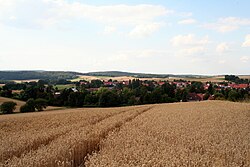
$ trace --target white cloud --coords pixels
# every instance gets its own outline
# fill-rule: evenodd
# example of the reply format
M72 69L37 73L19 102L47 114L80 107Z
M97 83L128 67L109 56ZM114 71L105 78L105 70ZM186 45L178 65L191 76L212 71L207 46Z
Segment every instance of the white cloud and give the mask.
M116 31L116 27L114 26L105 26L103 34L110 34L115 32Z
M190 19L192 18L188 19L187 19L179 21L178 24L193 24L197 22L195 19Z
M193 13L191 12L183 12L179 14L181 17L189 17L193 16Z
M208 36L205 36L200 38L193 34L188 34L186 35L178 35L172 38L171 41L172 45L174 46L177 51L177 56L183 57L188 56L192 58L193 59L197 59L197 56L200 56L205 54L207 49L207 46L210 42ZM199 60L201 59L199 58L198 58Z
M104 24L105 28L104 33L110 33L116 30L125 26L131 30L130 35L135 36L146 36L156 31L161 27L162 23L159 18L161 18L173 12L172 10L168 10L166 7L159 5L142 4L134 5L127 5L123 4L113 5L102 5L98 6L94 5L90 5L83 2L78 1L56 0L35 0L37 1L29 0L0 0L0 22L8 25L15 26L26 25L35 27L39 27L64 26L71 25L71 23L75 21L80 22L86 20L94 21L101 24ZM16 16L20 16L20 20L18 20L18 24L14 24L8 20L15 20Z
M221 43L217 45L216 50L218 53L223 53L229 50L229 45L225 42L223 43Z
M161 50L149 49L145 49L143 50L135 50L125 51L121 51L118 53L116 54L119 56L125 56L133 59L134 58L147 58L151 57L164 56L168 54L169 54L169 52L165 50Z
M164 24L165 23L151 23L147 24L141 24L136 26L129 34L129 36L134 37L144 37L148 36L153 33L160 29Z
M225 64L226 62L226 60L219 60L219 64Z
M158 17L164 16L172 12L164 7L159 5L149 5L145 4L135 5L134 6L121 4L122 5L114 5L98 6L90 5L78 2L70 3L64 0L57 1L53 0L45 0L51 7L49 11L51 16L50 19L54 19L58 21L66 19L66 20L71 19L88 19L97 21L105 24L114 25L139 25L147 23L152 23Z
M224 18L220 18L214 23L207 23L202 25L202 27L204 27L208 29L216 30L216 31L224 33L233 31L238 29L242 27L243 26L249 26L250 24L250 19L246 18L231 17L228 17Z
M172 45L175 46L190 45L201 45L208 44L210 42L208 38L208 36L202 37L204 38L199 39L193 34L189 34L185 35L178 35L172 38L171 41Z
M18 18L15 16L10 16L9 19L12 20L16 20Z
M201 46L195 46L197 47L193 47L182 49L180 52L180 54L186 56L192 56L202 54L206 51L205 47Z
M245 38L245 40L243 44L242 43L242 47L250 47L250 34L248 34Z
M246 56L242 56L240 59L241 62L246 63L250 60L250 57Z

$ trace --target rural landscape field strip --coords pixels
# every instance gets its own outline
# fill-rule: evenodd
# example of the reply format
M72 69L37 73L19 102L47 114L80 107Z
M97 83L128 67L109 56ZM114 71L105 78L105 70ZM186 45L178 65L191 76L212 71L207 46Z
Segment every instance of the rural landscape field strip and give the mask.
M111 130L119 126L128 120L133 118L139 114L146 111L147 107L132 107L134 108L118 109L119 111L114 112L115 114L92 124L88 124L87 126L78 126L72 129L67 133L60 136L52 140L48 144L44 145L40 145L40 147L36 149L31 149L27 152L23 152L20 157L14 157L5 162L6 166L62 166L63 164L67 166L74 166L83 162L85 156L93 151L98 148L98 144L103 137Z
M250 104L237 103L217 101L211 102L203 102L187 103L171 104L155 105L154 108L142 114L131 121L123 125L120 130L109 134L100 144L100 150L94 154L90 155L84 165L90 167L105 166L128 166L145 166L149 167L154 166L228 166L233 167L239 166L246 167L250 166Z
M1 146L0 150L2 163L7 160L14 156L18 157L22 154L27 152L31 150L35 150L42 145L46 145L57 138L69 132L82 127L96 123L111 116L124 112L129 109L101 109L101 111L97 109L72 109L68 112L61 111L62 113L59 111L55 113L43 113L35 115L29 114L10 116L8 118L2 117L0 119L1 124L0 126L1 130L0 134L1 142Z
M219 166L240 166L245 167L250 166L250 104L244 103L236 103L221 101L208 101L204 102L165 104L139 106L115 108L85 109L73 109L58 111L28 114L19 114L0 117L1 139L1 151L8 154L1 157L0 166L29 167L27 166L43 167L62 166L66 167L85 166L91 167L106 166Z

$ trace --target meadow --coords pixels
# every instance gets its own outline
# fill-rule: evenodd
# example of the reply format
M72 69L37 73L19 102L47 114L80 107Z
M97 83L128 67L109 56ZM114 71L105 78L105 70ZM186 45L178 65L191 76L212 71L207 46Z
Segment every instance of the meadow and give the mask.
M176 166L250 166L250 103L237 103L222 101L206 101L199 102L148 105L113 108L91 108L59 110L47 112L6 115L0 116L0 166L76 166Z

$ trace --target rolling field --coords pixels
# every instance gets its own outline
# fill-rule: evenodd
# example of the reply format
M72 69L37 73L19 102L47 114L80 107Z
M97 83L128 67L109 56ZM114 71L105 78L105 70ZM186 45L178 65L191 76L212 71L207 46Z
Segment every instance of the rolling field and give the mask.
M146 80L163 81L169 81L180 80L180 79L188 81L194 81L207 82L221 82L225 81L224 78L224 76L213 76L213 77L195 78L187 78L179 77L161 78L138 78L138 79L142 80ZM74 81L85 80L89 81L97 79L102 80L108 81L110 79L120 81L126 81L134 79L136 79L136 77L125 76L119 77L115 77L97 76L88 76L82 75L77 78L70 81ZM242 76L245 78L248 76Z
M49 112L34 113L11 115L4 115L0 116L0 166L92 166L161 166L250 166L250 103L236 103L220 101L206 101L200 102L151 105L114 108L92 108L60 110Z
M16 103L17 103L16 108L14 112L19 112L20 111L20 107L26 103L23 101L13 99L2 97L0 97L0 105L5 102L12 101ZM49 106L44 110L48 110L47 111L49 110L53 110L60 109L63 107L59 107Z

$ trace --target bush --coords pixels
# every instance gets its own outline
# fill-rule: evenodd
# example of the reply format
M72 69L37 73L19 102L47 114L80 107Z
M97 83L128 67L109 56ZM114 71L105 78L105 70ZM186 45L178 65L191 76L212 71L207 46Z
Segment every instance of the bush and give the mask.
M35 108L39 111L43 111L43 109L45 109L48 105L47 104L47 100L40 98L38 99L36 99L35 102Z
M40 98L35 100L33 99L29 99L26 103L25 105L21 106L20 111L20 112L24 113L25 112L35 112L37 108L37 111L43 111L43 109L47 107L47 100Z
M23 113L30 112L34 112L35 110L35 108L34 107L29 105L26 103L26 104L20 107L20 112Z
M203 95L203 100L208 100L210 96L210 94L209 93L205 93L204 97Z
M15 102L9 101L10 102L5 102L0 106L0 110L1 110L3 114L9 114L13 113L13 112L15 109L17 104Z
M214 96L215 100L225 100L225 98L223 94L221 93L215 93Z
M234 90L231 90L228 95L228 100L235 102L238 101L240 97L239 93Z

